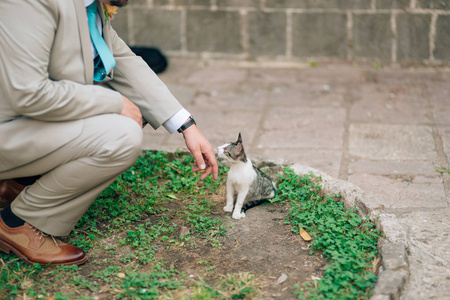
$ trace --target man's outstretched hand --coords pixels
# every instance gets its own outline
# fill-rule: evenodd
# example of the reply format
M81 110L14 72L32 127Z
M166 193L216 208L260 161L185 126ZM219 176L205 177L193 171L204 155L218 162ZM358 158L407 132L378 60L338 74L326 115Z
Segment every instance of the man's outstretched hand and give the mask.
M196 125L192 125L183 132L184 139L187 147L192 154L195 160L194 167L191 171L196 172L204 170L204 173L200 177L201 181L204 179L212 173L213 179L216 180L218 179L218 164L212 147L208 141L199 130Z

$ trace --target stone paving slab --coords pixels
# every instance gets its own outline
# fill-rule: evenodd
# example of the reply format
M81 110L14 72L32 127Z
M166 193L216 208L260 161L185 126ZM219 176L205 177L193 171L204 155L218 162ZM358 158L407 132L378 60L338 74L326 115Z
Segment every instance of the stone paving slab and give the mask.
M390 282L398 281L404 288L389 296L380 292L374 299L387 299L401 295L401 299L450 299L450 245L449 232L450 174L437 172L436 167L448 169L450 153L450 70L443 68L376 68L371 64L361 65L339 62L321 62L315 68L306 63L278 63L180 60L172 59L168 70L160 76L197 120L202 131L214 147L235 140L238 132L242 132L246 150L250 157L257 156L276 161L287 161L313 167L331 175L338 186L353 201L369 212L376 209L372 214L379 214L388 241L405 245L409 269L397 268L386 269L396 277L394 281L384 275L379 281ZM144 148L172 151L185 148L182 136L177 133L169 136L163 128L155 131L147 127L144 131ZM387 254L397 255L402 251L400 246L394 249L382 250ZM398 289L398 285L390 287Z
M434 141L432 133L432 128L428 126L381 124L356 123L350 125L350 135L349 150L352 155L359 157L370 159L378 159L383 160L387 159L398 160L435 160L437 159Z
M349 180L365 191L376 194L386 208L396 209L397 208L447 208L447 201L443 185L442 183L414 183L402 180L402 179L391 178L384 176L365 174L355 174L349 176Z
M263 157L272 158L281 157L286 160L290 162L294 161L299 163L299 164L312 167L316 169L321 170L334 177L338 179L341 164L342 152L339 150L315 149L299 149L295 150L289 149L265 149L262 153Z
M315 84L302 83L298 84L291 84L274 88L272 91L270 99L270 105L277 106L312 106L343 107L345 100L345 95L347 91L346 87L337 85L321 84Z
M345 109L333 108L290 107L279 107L275 106L270 108L267 116L264 121L264 130L261 135L258 146L260 148L303 148L301 147L332 149L342 149L342 139L344 131Z
M407 123L412 124L429 123L431 120L427 108L429 103L423 98L421 88L416 86L410 87L399 87L395 85L365 84L354 90L354 96L355 102L351 109L350 117L352 121L386 123Z
M450 234L450 209L435 211L420 211L402 214L399 219L400 223L404 226L408 234L407 241L409 252L410 279L406 282L405 291L401 298L402 300L417 299L450 299L450 250L449 246Z

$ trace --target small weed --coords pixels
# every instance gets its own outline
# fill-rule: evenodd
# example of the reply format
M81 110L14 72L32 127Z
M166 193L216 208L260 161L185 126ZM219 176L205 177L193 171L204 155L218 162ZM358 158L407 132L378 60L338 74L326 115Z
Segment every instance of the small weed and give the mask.
M445 173L450 174L450 169L446 169L445 167L437 167L435 168L436 172L443 174Z

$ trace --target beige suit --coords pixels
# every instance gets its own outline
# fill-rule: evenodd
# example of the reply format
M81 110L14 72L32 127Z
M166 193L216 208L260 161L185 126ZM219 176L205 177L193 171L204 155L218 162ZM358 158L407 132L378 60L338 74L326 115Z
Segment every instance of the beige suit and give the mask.
M155 129L181 109L180 104L140 57L134 55L109 24L104 24L104 37L116 60L116 68L109 74L106 85L112 89L93 84L93 60L86 11L82 0L27 0L23 1L9 0L1 0L0 6L0 171L4 171L27 163L45 155L71 140L80 133L81 126L75 122L67 122L107 113L120 113L122 106L122 94L139 106L144 119ZM50 135L52 139L42 139Z
M28 176L45 173L41 179L18 197L13 203L13 211L28 222L46 232L56 235L67 234L98 193L135 159L141 142L140 129L134 121L119 115L122 108L122 93L139 107L144 118L152 127L157 128L182 108L166 87L140 57L134 55L109 24L103 19L103 35L116 60L116 66L103 85L93 85L93 60L86 11L83 0L1 0L0 5L0 180L14 176ZM101 175L91 173L109 163L117 169L105 169ZM83 207L70 218L74 206ZM133 145L128 152L121 152L128 143ZM72 178L63 184L66 174L70 174ZM104 146L112 140L116 141L112 145ZM54 193L43 196L49 189ZM73 189L72 193L63 193L68 189ZM54 189L52 185L60 187L60 190ZM72 219L61 226L67 218ZM46 220L42 221L41 215L45 215ZM118 167L117 160L122 160ZM93 161L86 161L95 157Z

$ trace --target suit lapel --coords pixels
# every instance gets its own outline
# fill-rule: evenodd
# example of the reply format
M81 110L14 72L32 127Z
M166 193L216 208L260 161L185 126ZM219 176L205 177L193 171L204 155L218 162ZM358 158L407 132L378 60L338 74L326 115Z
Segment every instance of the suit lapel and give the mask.
M91 43L88 24L87 19L86 8L85 8L83 0L73 0L75 5L78 22L79 35L80 35L83 59L84 61L85 78L86 84L93 84L93 71L94 69L92 52Z

